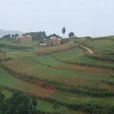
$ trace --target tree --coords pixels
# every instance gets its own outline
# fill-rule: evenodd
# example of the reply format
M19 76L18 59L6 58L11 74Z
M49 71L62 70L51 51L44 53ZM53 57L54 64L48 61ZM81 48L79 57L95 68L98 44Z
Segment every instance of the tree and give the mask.
M58 35L54 33L54 34L49 35L48 38L53 37L61 38L62 37Z
M37 100L36 97L32 97L32 102L34 110L35 112L37 104Z
M38 32L34 32L26 33L27 35L31 35L32 36L32 40L36 41L40 41L47 38L46 32L44 31L40 31Z
M57 101L55 101L53 105L53 108L56 110L60 108L60 103Z
M5 99L4 93L3 95L0 91L0 114L5 114L3 112L8 108L4 107L7 105L4 105L5 101L4 103Z
M62 34L64 35L66 31L66 28L64 26L62 29Z
M74 32L71 32L67 35L69 35L69 39L70 38L74 37Z
M45 31L40 31L38 32L34 32L26 33L27 35L31 35L32 37L33 42L34 41L38 41L38 48L41 41L42 43L44 39L47 39L47 36Z
M5 97L4 96L0 91L0 104L4 99Z
M11 35L9 34L5 35L1 38L4 39L10 39L11 37Z
M34 98L30 96L29 96L26 94L19 91L14 92L16 91L14 91L12 96L10 97L12 98L9 98L5 99L5 100L0 107L0 112L1 110L2 114L34 114L36 110L37 102L35 96Z
M15 38L19 36L18 34L12 34L12 38Z

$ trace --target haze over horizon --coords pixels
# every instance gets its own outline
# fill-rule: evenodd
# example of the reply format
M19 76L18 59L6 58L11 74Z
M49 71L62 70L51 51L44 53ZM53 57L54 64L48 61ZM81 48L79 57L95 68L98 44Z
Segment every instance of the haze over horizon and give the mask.
M15 0L1 0L0 3L0 29L13 30L18 30L23 32L38 31L45 31L49 34L54 33L61 35L61 30L64 25L67 29L67 33L68 32L74 31L77 36L98 36L113 35L114 33L114 21L113 23L114 17L114 9L113 4L114 6L114 0L64 0Z

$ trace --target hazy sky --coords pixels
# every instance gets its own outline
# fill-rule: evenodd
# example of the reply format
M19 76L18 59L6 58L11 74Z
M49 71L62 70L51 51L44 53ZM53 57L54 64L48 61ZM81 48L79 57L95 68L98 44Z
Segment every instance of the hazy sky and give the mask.
M64 25L65 26L67 30L67 32L73 31L76 35L81 36L91 35L94 36L109 35L114 34L114 0L0 0L0 28L4 29L13 30L18 30L27 32L28 31L37 31L41 30L41 31L45 30L48 34L50 33L54 33L61 34L61 29Z

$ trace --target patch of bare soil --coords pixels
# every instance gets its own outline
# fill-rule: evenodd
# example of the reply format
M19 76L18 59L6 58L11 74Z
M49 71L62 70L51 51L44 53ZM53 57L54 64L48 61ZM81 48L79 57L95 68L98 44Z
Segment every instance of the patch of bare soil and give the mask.
M45 97L49 96L55 92L55 90L53 89L46 88L39 86L35 84L24 81L22 81L22 83L12 88L25 92L34 96L41 97Z

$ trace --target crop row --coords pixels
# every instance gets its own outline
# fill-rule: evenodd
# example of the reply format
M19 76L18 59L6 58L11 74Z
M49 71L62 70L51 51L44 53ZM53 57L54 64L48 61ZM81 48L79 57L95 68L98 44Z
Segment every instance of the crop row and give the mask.
M38 99L50 102L54 104L56 103L56 104L67 107L68 108L75 111L83 111L76 114L89 114L89 113L92 114L113 114L114 112L114 106L112 105L107 105L101 104L103 105L96 103L93 102L89 103L70 103L62 101L56 97L37 97ZM39 114L52 114L50 113L39 111ZM66 114L68 113L63 113L65 112L61 113L58 114L62 114ZM12 90L8 88L8 90L12 91ZM83 113L83 112L87 112L87 113ZM56 114L58 113L53 113ZM105 112L104 110L105 108ZM77 113L73 113L75 114Z
M110 56L104 56L106 55L100 56L98 56L94 55L96 56L91 56L89 55L88 57L98 60L109 62L114 62L113 55L112 57Z
M98 63L96 63L95 61L92 62L90 61L90 62L88 61L88 63L86 61L81 61L81 58L80 61L68 61L68 60L66 61L66 60L62 60L60 58L54 55L51 56L55 59L63 63L71 64L74 65L77 64L77 65L87 66L87 67L96 67L96 68L111 69L112 70L114 69L114 65L113 64L104 64L104 63L101 64L101 63L99 64L99 61L97 61ZM95 60L96 57L90 56L87 55L85 56L87 59L89 58ZM96 60L99 60L99 59L96 59ZM101 61L100 61L101 62ZM112 61L111 62L112 62ZM94 62L95 62L95 63Z
M26 75L21 74L23 73L19 73L15 71L14 71L6 66L3 66L4 68L8 70L8 71L16 76L18 76L18 78L22 78L20 79L25 80L33 83L37 83L37 81L40 81L40 84L42 81L42 87L45 83L46 86L50 85L48 86L54 86L54 88L64 90L62 91L66 91L74 93L83 94L89 96L101 97L114 96L113 88L112 91L107 89L106 90L104 89L99 88L95 87L91 87L91 83L88 87L85 82L85 85L84 83L82 84L80 81L80 85L82 85L84 86L78 86L76 87L75 85L75 87L67 85L63 83L52 80L54 81L51 81L39 78L33 78L36 76Z
M65 102L63 102L58 99L54 97L48 97L46 98L38 98L40 99L54 103L56 102L60 105L62 105L71 109L74 110L87 112L87 114L89 113L92 114L114 114L114 106L112 105L103 105L105 104L101 105L94 103L74 103L70 104Z
M86 112L90 112L92 114L104 114L103 110L105 107L105 111L108 113L106 114L114 114L112 113L113 111L113 106L109 105L111 106L107 105L104 105L106 106L97 104L91 102L89 103L77 103L79 102L75 103L71 103L65 102L61 100L57 97L55 97L51 96L53 97L43 98L45 101L46 99L53 103L56 102L63 106L67 107L73 110L77 110L81 111L79 110Z

